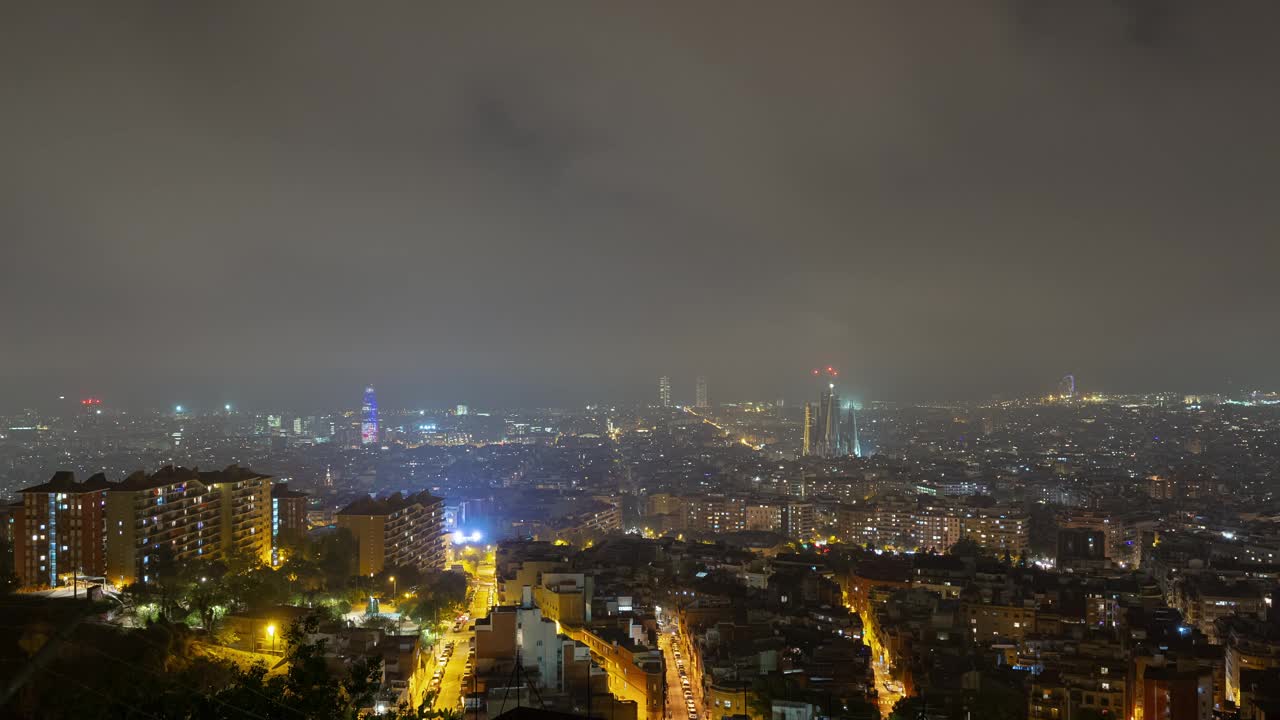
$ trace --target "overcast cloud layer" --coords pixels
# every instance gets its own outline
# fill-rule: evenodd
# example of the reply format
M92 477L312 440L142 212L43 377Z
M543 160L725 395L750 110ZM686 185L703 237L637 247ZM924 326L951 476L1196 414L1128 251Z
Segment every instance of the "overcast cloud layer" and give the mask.
M859 2L727 3L4 3L0 21L0 411L56 393L98 393L125 405L197 402L356 404L361 383L378 383L386 403L567 403L648 398L660 373L674 376L677 400L691 399L694 374L710 375L714 399L800 397L808 367L835 363L866 397L977 397L1051 390L1062 373L1075 372L1083 389L1224 389L1280 386L1280 201L1279 4L1272 2Z

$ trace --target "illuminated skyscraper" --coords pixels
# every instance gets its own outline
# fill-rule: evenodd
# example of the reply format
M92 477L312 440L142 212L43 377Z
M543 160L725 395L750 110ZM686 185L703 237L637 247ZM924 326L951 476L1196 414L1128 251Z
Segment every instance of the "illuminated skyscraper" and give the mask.
M839 373L829 366L825 372L815 369L812 374L821 381L817 403L806 403L805 441L803 450L804 454L825 457L834 457L849 454L841 428L841 409L834 379Z
M1076 396L1076 383L1073 375L1067 374L1059 381L1059 395L1061 400L1073 400Z
M361 413L361 445L368 445L379 443L379 425L378 412L375 391L371 385L365 388Z
M707 378L704 376L699 376L696 378L695 401L696 408L709 408L709 403Z
M804 421L803 430L802 453L805 457L811 454L812 444L811 432L813 427L812 412L811 403L806 402L804 406Z
M669 376L663 376L659 378L658 389L658 398L660 407L670 407L672 403L671 400L671 385Z
M855 404L849 403L849 418L851 430L851 436L847 450L852 455L859 458L863 457L857 421L857 412L858 408Z

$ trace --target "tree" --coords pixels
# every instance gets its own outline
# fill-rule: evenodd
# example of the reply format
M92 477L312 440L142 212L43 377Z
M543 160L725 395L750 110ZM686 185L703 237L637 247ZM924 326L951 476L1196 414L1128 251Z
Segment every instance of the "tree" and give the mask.
M325 657L326 640L310 640L319 628L319 616L311 615L292 624L285 635L288 670L284 675L268 676L266 665L256 664L249 670L236 670L232 682L201 705L210 710L213 706L241 708L262 717L296 717L320 720L347 720L355 717L358 709L369 705L378 689L382 670L380 657L375 656L353 663L347 675L336 680L331 677ZM221 713L210 717L228 717Z
M198 614L201 626L208 632L212 633L216 630L215 624L219 617L218 609L225 606L228 601L228 597L219 583L215 582L196 583L188 595L188 602L193 611Z
M458 614L466 603L467 577L460 573L447 571L434 573L426 577L418 589L418 599L408 611L409 616L421 625L434 625L438 620Z
M893 707L889 716L889 720L918 720L922 717L927 706L925 700L917 695L912 697L904 697L898 700Z
M270 718L305 720L356 720L361 710L372 706L382 677L381 656L358 660L334 675L326 658L326 642L314 638L321 620L314 615L294 623L286 632L285 671L273 673L261 662L246 668L193 650L194 633L184 625L158 621L139 631L87 624L81 626L75 641L77 651L56 659L46 673L37 674L24 690L22 717L162 718L178 720L244 720ZM399 708L383 715L386 720L416 718L458 720L454 714Z
M878 707L875 703L863 698L850 698L845 702L846 708L842 714L852 720L881 720L881 715Z
M959 557L978 558L989 555L976 541L969 537L963 537L948 549L948 554Z
M13 546L6 540L0 537L0 594L7 594L17 590L20 584L20 580L15 572Z
M413 566L396 566L385 568L376 579L379 585L386 592L404 591L420 584L423 580L422 572ZM396 578L394 584L389 578Z

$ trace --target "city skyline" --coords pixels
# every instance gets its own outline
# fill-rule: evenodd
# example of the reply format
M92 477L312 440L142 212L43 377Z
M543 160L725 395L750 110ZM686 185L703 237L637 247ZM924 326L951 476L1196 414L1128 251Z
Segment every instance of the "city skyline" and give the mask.
M707 376L699 375L686 387L670 382L670 376L660 376L656 391L640 387L641 378L626 392L585 397L575 396L536 395L547 402L509 403L510 397L496 396L482 405L457 402L453 393L434 395L413 386L395 391L392 408L396 411L417 410L464 414L467 408L502 409L542 409L610 405L622 407L702 407L750 402L787 403L799 408L812 399L813 391L805 382L786 394L759 390L734 396L712 398L707 392L707 406L698 404L698 381L707 381ZM7 407L0 406L0 415L29 409L66 415L135 412L176 415L287 412L301 413L358 412L365 416L369 409L365 401L351 402L351 392L335 393L331 402L319 402L312 396L297 404L253 396L250 392L237 395L220 394L195 403L187 399L197 394L180 392L169 394L170 401L152 403L101 395L78 397L72 395L32 396L31 402L14 402ZM1077 390L1073 375L1045 377L1039 388L997 391L984 395L879 395L841 389L846 413L856 404L875 402L973 405L1041 399L1047 397L1077 399L1088 396L1179 396L1203 394L1241 399L1280 392L1266 387L1240 387L1235 382L1203 383L1186 387L1084 387ZM669 381L670 403L662 403L662 383ZM1069 396L1062 381L1068 379L1072 382ZM257 402L242 402L243 397L255 398ZM840 388L848 387L842 376ZM372 384L357 390L372 390ZM180 403L171 402L173 398L183 398Z

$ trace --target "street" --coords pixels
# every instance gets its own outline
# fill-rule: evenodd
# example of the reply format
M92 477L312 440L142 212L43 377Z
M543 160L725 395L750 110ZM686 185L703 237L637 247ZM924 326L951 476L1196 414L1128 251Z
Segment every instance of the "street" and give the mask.
M477 574L472 580L473 593L468 610L468 621L463 624L459 631L454 632L452 624L444 635L439 649L453 643L454 651L446 662L439 690L434 704L435 708L462 708L464 694L471 691L471 687L462 688L462 681L469 656L469 642L474 633L470 628L476 618L485 617L493 603L496 590L495 579L495 566L491 563L482 563L477 567Z
M674 626L665 626L658 639L659 646L663 653L666 672L666 717L670 720L696 720L703 712L703 702L701 678L697 674L695 668L687 661L687 655ZM685 693L686 688L690 691L695 712L690 713ZM682 681L682 669L688 681L687 687Z
M901 684L891 679L888 665L882 662L877 657L873 659L872 667L874 674L877 693L877 702L882 718L888 718L895 704L903 697L900 693Z

